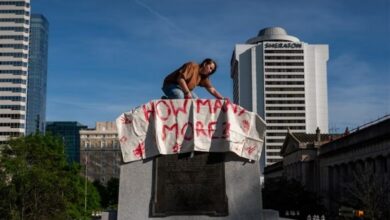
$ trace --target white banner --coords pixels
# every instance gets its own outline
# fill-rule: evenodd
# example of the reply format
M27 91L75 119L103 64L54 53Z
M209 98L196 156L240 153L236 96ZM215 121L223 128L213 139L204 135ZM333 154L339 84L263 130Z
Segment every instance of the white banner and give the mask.
M266 127L265 123L258 115L232 103L228 100L192 99L162 99L160 100L153 100L148 103L122 114L116 121L119 139L124 162L129 162L148 158L162 154L173 154L190 152L194 151L209 152L233 152L239 156L251 160L259 160L262 149Z

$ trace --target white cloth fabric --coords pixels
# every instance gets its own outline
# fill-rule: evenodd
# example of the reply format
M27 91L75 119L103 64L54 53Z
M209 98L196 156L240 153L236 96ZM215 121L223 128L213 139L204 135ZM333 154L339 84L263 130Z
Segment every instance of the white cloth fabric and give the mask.
M265 122L258 115L232 103L228 100L194 99L163 99L159 100L153 100L128 112L121 114L116 121L121 149L124 163L149 158L161 154L170 154L183 153L195 151L208 152L233 152L239 156L251 160L259 160L262 150L266 126Z

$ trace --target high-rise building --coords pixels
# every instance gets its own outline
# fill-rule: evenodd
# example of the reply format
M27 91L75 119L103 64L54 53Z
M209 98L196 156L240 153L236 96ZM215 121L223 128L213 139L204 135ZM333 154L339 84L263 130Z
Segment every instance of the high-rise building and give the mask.
M79 163L80 161L80 136L79 132L81 129L85 129L88 127L75 121L54 121L52 122L47 122L46 125L46 132L51 134L57 136L63 140L65 147L65 151L67 158L68 163L76 162Z
M30 0L6 1L1 0L0 3L0 143L6 142L10 137L19 136L25 134L26 114L27 92L28 61L29 47L30 11Z
M114 178L119 178L119 174L122 157L119 142L117 130L115 122L96 122L96 129L86 129L80 130L80 161L86 168L86 176L91 180L99 180L102 184L106 184L109 179Z
M231 76L233 80L233 94L234 102L258 114L266 121L267 125L265 148L266 153L265 157L267 165L281 160L280 151L288 129L293 132L315 133L317 126L324 134L328 132L327 76L328 45L314 45L302 42L298 38L288 35L285 30L279 27L261 29L257 37L251 38L244 44L236 44L231 63Z
M48 32L49 24L47 20L43 15L37 14L31 14L30 30L31 28L30 35L29 60L28 73L27 110L26 131L27 135L36 132L44 132L45 128L46 102L47 67L48 53Z

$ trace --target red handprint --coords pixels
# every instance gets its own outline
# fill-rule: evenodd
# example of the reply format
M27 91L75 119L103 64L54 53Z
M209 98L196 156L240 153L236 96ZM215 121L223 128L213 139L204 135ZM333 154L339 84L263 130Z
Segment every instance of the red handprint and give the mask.
M180 151L181 147L182 146L176 143L172 148L172 149L174 153L178 153Z
M120 120L121 120L122 124L131 124L132 122L132 120L128 118L124 115L123 115Z
M144 142L141 142L133 151L134 156L139 157L137 158L142 158L144 154L145 150L145 147Z

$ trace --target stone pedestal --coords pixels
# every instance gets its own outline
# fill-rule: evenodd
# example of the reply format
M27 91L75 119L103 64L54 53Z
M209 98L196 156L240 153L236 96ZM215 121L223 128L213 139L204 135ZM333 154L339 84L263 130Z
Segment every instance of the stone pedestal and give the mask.
M196 154L191 158L188 154L187 158L178 158L177 160L184 160L184 166L182 161L178 162L180 169L171 169L174 164L172 157L176 155L161 156L150 160L138 161L121 165L119 196L118 213L118 220L127 220L162 219L169 220L174 219L203 220L207 219L252 220L262 220L262 210L260 176L260 167L258 162L249 162L238 157L232 153L219 153L216 160L206 160L207 166L205 169L199 168L201 162L207 153ZM182 168L187 166L195 166L194 171L189 173L187 168ZM176 198L182 201L186 199L194 201L188 201L185 206L181 201L175 201ZM187 190L191 193L175 191L175 187L179 190ZM161 163L172 163L170 166L162 166ZM182 176L178 173L182 169L186 174ZM201 161L193 165L191 160L196 160ZM173 180L177 182L176 186L171 184ZM170 192L178 194L175 196L171 195ZM213 187L211 191L207 186ZM216 180L211 180L214 175ZM169 203L166 205L161 203Z

